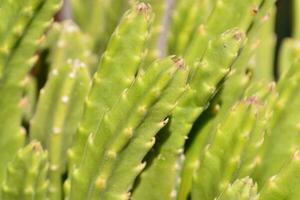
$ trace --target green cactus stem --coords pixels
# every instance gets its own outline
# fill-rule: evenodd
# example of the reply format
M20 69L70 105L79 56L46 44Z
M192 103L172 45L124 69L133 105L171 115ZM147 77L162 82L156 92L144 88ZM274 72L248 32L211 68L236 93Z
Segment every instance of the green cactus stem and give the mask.
M276 174L270 177L263 186L260 192L260 199L262 200L266 199L270 200L274 200L289 199L294 200L298 199L300 194L299 190L300 166L299 149L294 149L294 152L292 152L288 159L285 163L281 170Z
M292 1L293 3L293 37L296 39L300 39L300 12L299 14L300 6L300 2L298 0L294 0Z
M99 53L103 51L106 46L110 36L117 25L120 18L128 6L128 1L112 0L91 0L86 2L79 0L70 0L72 8L74 20L84 32L91 36L93 45L92 49L94 53Z
M206 22L214 7L217 0L204 0L200 1L188 0L186 1L176 1L176 5L172 13L172 18L170 31L169 36L169 43L168 45L169 49L169 53L179 55L183 55L191 39L195 33L198 25Z
M186 82L188 73L185 71L175 76L161 97L161 99L150 109L148 114L145 118L143 124L138 127L135 133L136 137L133 137L130 142L123 151L120 153L119 158L114 167L110 177L107 181L107 186L104 192L103 199L122 199L122 196L126 195L132 188L135 179L138 175L142 171L146 164L143 160L147 153L153 146L155 142L155 135L159 129L163 127L169 120L165 117L176 107L177 103L182 95L186 88ZM179 67L183 68L182 64L182 60L173 58L176 63ZM124 174L127 176L123 176L122 180L118 179Z
M280 51L279 66L279 72L280 76L284 76L289 70L289 66L290 68L294 62L300 57L300 41L293 38L289 38L284 40Z
M257 119L256 116L257 110L259 105L254 104L251 98L241 102L234 106L230 113L223 123L216 127L214 136L209 144L205 148L203 157L200 162L201 163L194 178L192 190L192 195L193 199L213 199L217 197L228 187L241 160L241 153L244 147L247 142L247 138L251 136L252 129ZM236 122L233 125L232 122Z
M297 69L299 65L299 60L297 60L285 75L279 80L277 88L278 90L278 96L276 100L270 103L270 106L272 106L273 112L273 118L269 121L270 130L270 134L266 134L265 139L265 144L263 149L260 155L262 160L264 161L255 171L254 178L258 181L259 186L264 184L270 177L278 173L291 153L294 152L300 139L296 136L299 131L299 118L297 109L300 105L299 104L299 93L297 92L299 89L299 73ZM277 141L280 141L280 145L278 145ZM290 148L284 148L288 146ZM281 134L284 132L285 134Z
M110 110L124 90L130 86L135 79L135 75L144 57L145 44L149 34L149 27L151 19L151 8L147 5L142 3L140 4L136 4L131 10L126 13L111 38L107 48L100 62L100 66L94 76L92 85L88 96L86 99L83 117L74 140L72 147L69 152L69 159L71 168L79 164L80 161L83 154L85 145L90 134L96 132L99 122L103 119L104 113Z
M58 68L67 63L68 60L79 60L87 65L87 66L93 74L94 70L93 68L97 62L95 56L91 51L92 47L92 43L91 39L88 35L83 33L75 23L67 20L60 23L54 23L48 33L44 43L43 44L42 48L49 51L49 54L47 58L47 62L49 62L50 66L49 72L52 69Z
M153 106L161 101L160 98L170 82L174 78L172 77L180 72L181 67L178 67L178 63L172 58L167 58L163 60L156 62L145 71L143 70L139 72L136 79L131 87L124 90L122 95L119 99L118 103L105 115L98 129L94 134L90 135L86 145L84 156L78 168L73 172L71 180L71 188L70 199L81 199L85 197L87 199L95 199L105 187L105 183L109 175L114 163L117 159L119 153L126 145L135 134L138 126L143 124L143 121L151 110ZM163 121L164 117L160 120ZM167 113L165 113L165 118Z
M248 177L245 178L236 180L233 184L229 185L225 192L219 196L216 200L257 200L261 199L258 197L260 197L257 193L257 185L253 183L253 181Z
M8 162L16 153L18 148L22 146L24 138L24 134L20 134L20 127L22 116L22 109L20 105L22 94L27 81L25 77L30 68L36 60L38 56L33 56L37 46L40 43L44 30L50 25L53 14L57 11L60 5L60 0L47 0L39 1L33 0L27 1L2 1L0 15L1 19L4 19L0 26L0 107L4 109L0 113L0 150L1 154L0 171L0 181L2 181L5 167Z
M147 197L147 199L158 199L156 198L170 199L174 198L174 192L172 193L178 172L178 168L175 168L178 156L178 153L182 152L182 148L193 123L208 105L208 102L216 92L218 85L230 70L231 64L238 54L237 53L240 48L244 38L243 33L237 29L233 29L224 33L218 38L209 42L209 47L201 62L197 64L196 71L189 82L189 88L185 95L178 104L172 115L170 124L168 128L164 130L166 134L171 133L170 137L165 142L159 151L159 155L141 176L141 181L137 188L133 191L133 199L138 199ZM157 180L156 174L159 174L165 177L160 180L163 183L159 186L154 184ZM216 56L220 59L215 60Z
M49 189L49 199L60 199L62 187L61 184L61 177L65 170L67 150L70 145L73 136L76 131L78 124L82 114L84 102L89 86L89 75L85 64L78 60L69 60L69 64L63 65L59 68L52 69L47 84L41 91L40 98L37 107L37 111L31 122L30 132L32 138L40 140L49 151L49 178L50 182Z
M185 56L186 62L189 64L194 60L200 57L201 58L207 46L209 40L214 38L226 30L231 28L238 27L243 31L246 32L251 24L253 20L256 16L256 12L262 0L251 0L247 1L231 0L220 0L216 2L215 6L206 23L199 25L197 33L194 36L189 46L186 51ZM219 26L215 26L216 23Z
M19 150L16 156L12 162L8 166L6 176L4 181L1 187L1 199L6 200L14 200L18 199L27 200L42 200L46 198L46 194L47 184L46 178L48 166L47 159L47 153L44 151L39 143L34 141L25 147Z
M24 123L29 123L30 120L34 114L37 98L37 84L36 79L32 76L28 75L28 80L25 87L23 96L20 102L20 105L23 109L23 120L26 122Z

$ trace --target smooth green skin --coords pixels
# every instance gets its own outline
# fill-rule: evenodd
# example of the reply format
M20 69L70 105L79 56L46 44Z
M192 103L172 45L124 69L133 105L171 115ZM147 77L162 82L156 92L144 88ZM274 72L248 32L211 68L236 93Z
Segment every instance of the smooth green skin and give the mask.
M83 155L85 145L90 134L95 133L104 115L117 101L123 90L129 87L132 83L134 81L135 75L142 61L145 48L144 48L148 35L148 31L151 19L151 11L149 7L144 4L136 4L131 10L126 13L111 38L106 51L101 60L97 71L94 76L91 88L86 99L83 117L74 139L73 144L68 154L69 156L70 169L78 165Z
M169 58L156 62L145 71L141 69L132 86L125 90L115 105L104 117L99 126L97 132L89 136L81 163L81 165L72 173L70 199L97 199L102 191L105 187L105 183L114 164L118 157L117 156L135 134L135 132L139 125L142 125L144 120L152 106L159 102L161 96L176 72L179 68L178 63L174 63L174 58Z
M146 162L142 162L147 153L153 146L155 142L155 135L163 126L167 124L166 118L176 106L186 88L186 82L188 74L188 71L182 71L180 70L174 77L168 87L164 91L158 103L155 104L148 113L143 122L143 124L138 127L134 136L124 150L119 154L118 159L108 180L106 189L104 190L103 199L119 199L123 199L122 197L126 196L132 187L135 179L142 171L146 164Z
M110 35L112 34L120 19L125 10L128 6L128 2L121 0L89 0L85 1L77 0L71 0L72 13L74 20L84 32L90 35L92 39L93 45L93 51L96 53L102 52L105 48L109 39Z
M253 183L253 181L248 177L241 179L237 179L232 185L228 186L228 187L223 194L222 194L215 200L259 200L259 196L257 193L257 185Z
M226 30L231 28L238 27L243 31L246 32L255 17L255 14L253 14L253 9L259 6L263 0L250 0L246 1L234 0L218 0L215 5L215 6L205 24L199 26L197 32L194 36L187 49L184 57L187 63L189 64L193 62L198 58L201 58L207 47L208 41L216 37ZM218 24L218 26L215 25Z
M280 50L279 61L279 71L280 77L285 75L285 73L287 73L292 64L296 61L296 59L300 57L300 41L296 39L292 38L289 38L284 40L282 46Z
M1 154L0 173L0 181L2 181L7 162L13 158L17 151L22 145L24 140L24 133L20 135L20 127L22 115L22 110L20 106L20 102L24 87L26 84L26 74L35 61L36 57L32 57L41 36L50 23L53 15L58 9L60 6L60 0L47 0L39 1L33 0L31 1L1 1L1 10L0 15L2 19L6 19L1 23L0 34L0 97L0 107L2 110L0 113L0 150ZM32 12L27 9L27 14L20 12L19 8L25 13L26 9L25 3L27 5L32 5ZM10 23L18 24L20 29L18 31L14 30Z
M31 122L31 128L30 130L32 138L40 140L49 151L49 179L50 183L48 188L49 192L49 199L52 199L56 200L61 198L61 190L62 188L61 177L65 170L67 150L69 147L73 136L76 131L79 121L81 118L83 110L84 101L88 91L89 85L89 73L84 63L82 63L78 60L73 60L57 69L53 69L50 73L48 81L42 90L37 107L37 111Z
M175 109L172 115L170 124L168 129L163 130L166 134L171 133L170 137L166 140L159 150L159 156L155 158L151 165L146 170L141 178L141 181L135 190L134 189L132 199L170 199L175 197L171 194L174 187L176 187L176 178L179 169L170 171L176 164L178 160L178 156L183 146L187 136L194 122L202 112L208 105L208 101L214 96L220 82L229 72L231 64L236 57L244 37L243 33L236 29L233 29L226 32L216 39L211 41L205 55L200 63L198 63L194 74L190 76L189 84L189 88ZM161 174L159 180L162 183L159 185L155 184L157 181L157 174Z
M46 198L46 189L47 187L46 174L48 166L47 159L47 153L42 149L41 145L37 142L33 141L28 145L18 151L17 155L12 162L8 165L7 172L5 179L1 186L1 199L6 200L14 200L18 199L31 200L42 200Z
M168 46L170 54L183 55L193 35L196 34L197 28L199 25L204 24L207 20L213 9L216 2L216 0L186 0L184 1L181 0L177 1L172 13L172 18L169 36Z
M299 100L300 97L298 92L299 90L300 73L297 69L299 65L299 60L294 63L294 64L286 74L280 80L277 87L278 89L278 97L273 102L269 103L273 111L273 116L269 123L270 128L270 133L265 135L265 143L264 147L259 155L261 156L264 162L255 169L253 176L255 180L257 180L259 187L262 187L267 180L272 176L278 173L283 166L285 162L289 157L295 150L300 141L296 134L299 133L299 126L298 128L299 120L298 109L300 105ZM280 141L280 145L278 145L278 141Z

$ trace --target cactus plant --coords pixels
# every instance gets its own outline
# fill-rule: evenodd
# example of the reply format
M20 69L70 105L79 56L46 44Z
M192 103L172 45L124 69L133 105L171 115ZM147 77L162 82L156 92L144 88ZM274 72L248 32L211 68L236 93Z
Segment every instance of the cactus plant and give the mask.
M296 200L300 198L299 131L300 84L299 23L299 0L293 0L293 31L290 38L284 40L277 54L275 49L276 35L274 31L276 11L275 0L145 0L140 2L135 0L118 1L114 0L34 0L0 1L0 124L0 199L73 200L123 200L128 199L141 200ZM279 64L279 76L274 78L275 58ZM66 9L69 17L63 18Z

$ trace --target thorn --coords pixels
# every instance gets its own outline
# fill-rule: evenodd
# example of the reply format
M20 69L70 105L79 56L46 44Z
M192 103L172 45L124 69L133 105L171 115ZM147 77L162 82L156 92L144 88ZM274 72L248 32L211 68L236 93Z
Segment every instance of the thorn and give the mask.
M299 151L298 150L294 152L292 156L292 160L294 161L298 161L299 159Z
M277 178L277 175L272 176L269 180L269 186L272 187L276 187L276 183L275 182Z
M255 16L258 12L258 7L257 6L253 6L252 10L250 11L252 11L252 15L254 15Z
M106 179L105 179L101 177L99 177L96 181L96 186L98 189L102 189L105 188L106 184Z
M35 55L28 60L28 64L33 65L35 62L36 64L36 62L39 58L39 56L37 55Z
M172 199L176 198L177 194L177 191L176 190L172 190L171 194L170 195L170 196Z
M69 77L73 79L73 77L74 79L76 75L75 71L72 71L69 75Z
M125 135L129 137L130 139L133 135L133 128L131 127L129 127L124 130Z
M138 111L143 114L147 111L145 110L147 110L145 105L140 106L138 107Z
M65 41L63 40L59 40L57 43L57 47L60 48L66 47L65 46Z
M63 96L61 100L62 100L63 103L67 103L69 101L69 97L67 96Z
M51 73L53 76L59 75L58 74L58 70L57 69L53 69Z
M159 124L160 127L163 127L168 123L169 119L170 118L167 118L165 119L161 122Z
M197 29L198 33L201 33L199 34L204 35L206 31L205 28L206 27L202 24L198 27L198 31Z
M142 163L137 166L136 166L134 170L139 173L145 168L146 164L146 162L144 162Z
M116 152L112 150L108 150L107 152L107 156L114 159L116 158L117 154Z
M127 193L121 194L120 197L121 200L129 200L131 195L130 191L129 193L128 191Z
M21 100L19 101L19 105L18 106L23 109L27 107L28 103L28 98L26 97L25 97L21 98Z
M52 164L54 165L50 165L50 170L53 171L57 171L59 169L59 165L58 165Z
M54 134L58 134L61 133L61 128L59 127L53 127L52 131L53 131Z
M155 137L152 137L150 141L146 143L146 147L152 147L155 143L155 139L156 141Z

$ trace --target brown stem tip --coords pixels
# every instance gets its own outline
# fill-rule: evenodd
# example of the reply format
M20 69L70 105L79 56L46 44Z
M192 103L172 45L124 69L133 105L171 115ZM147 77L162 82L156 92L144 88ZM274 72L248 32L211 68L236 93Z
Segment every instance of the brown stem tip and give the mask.
M245 101L245 103L247 103L249 105L262 105L262 103L257 96L250 96L252 97L248 97Z
M143 3L139 3L138 5L137 3L137 9L140 13L144 13L149 11L151 8L150 4Z
M42 147L40 143L41 142L35 141L33 141L32 144L32 150L36 153L38 153L42 151Z
M184 60L181 58L174 55L174 56L171 57L172 60L177 68L184 68L185 64L184 65Z
M236 31L233 36L235 40L236 39L238 41L240 41L242 39L243 35L244 34L240 31Z

